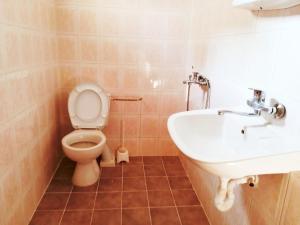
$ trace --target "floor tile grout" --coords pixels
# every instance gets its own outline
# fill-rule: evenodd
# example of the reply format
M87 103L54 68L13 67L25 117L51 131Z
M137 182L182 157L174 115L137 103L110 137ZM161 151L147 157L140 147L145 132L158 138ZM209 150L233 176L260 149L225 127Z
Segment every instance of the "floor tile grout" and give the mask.
M149 177L178 177L176 178L182 177L186 177L188 176L178 175L168 175L164 176L160 175L161 176L157 175L154 176L152 175L148 176L150 175L146 175L144 176L124 176L124 178L134 178ZM122 176L115 176L117 177L112 176L110 177L102 177L100 178L107 179L118 178L122 178Z
M123 170L123 163L121 166L122 170L122 174L121 189L121 204L120 208L121 206L120 214L121 218L120 219L120 224L122 225L123 223L122 219L123 221L123 214L122 216L123 212L123 187L124 183Z
M110 208L103 208L95 209L97 208L91 209L67 209L64 211L68 212L89 211L99 211L116 210L120 210L121 208L126 209L137 209L148 208L152 209L159 208L173 208L177 207L178 208L195 207L201 207L201 205L197 204L199 205L182 205L178 206L174 205L170 206L155 206L133 207L128 207ZM64 210L58 209L56 210L52 209L49 209L45 210L38 210L38 212L61 212Z
M151 213L151 209L166 209L170 208L175 209L177 214L180 225L184 224L183 223L180 216L179 211L180 208L191 207L202 207L201 202L196 205L177 205L174 196L173 191L187 190L191 190L196 193L194 189L193 185L188 188L176 188L175 185L172 189L170 178L183 177L187 177L190 183L190 178L184 169L184 174L180 175L168 176L166 166L169 165L175 165L170 161L165 161L161 156L161 162L158 163L156 162L149 164L144 164L144 157L141 157L141 163L137 164L131 165L124 164L120 165L121 169L121 176L112 177L106 176L102 177L103 173L100 174L99 179L97 183L96 191L93 189L85 191L74 191L75 187L72 185L71 191L61 192L46 192L44 193L61 194L69 194L65 205L63 209L55 210L38 210L41 211L58 212L62 212L58 225L61 225L64 218L66 212L91 212L90 221L89 225L93 225L94 215L95 211L101 211L120 210L120 225L123 225L123 210L147 209L149 216L150 221L150 225L154 225L153 224ZM81 194L85 193L88 194L95 194L93 205L92 209L67 209L72 193ZM102 193L121 193L120 208L104 208L96 209L97 196ZM174 206L150 206L149 191L170 191ZM123 201L124 193L129 193L132 192L145 192L146 194L147 206L143 207L123 207ZM124 190L124 178L144 179L145 189L141 190ZM100 190L100 183L101 179L117 179L121 180L121 190ZM166 179L168 186L161 188L152 190L148 188L147 182L147 178L162 178ZM146 176L145 166L154 166L157 165L161 165L165 174L162 176ZM124 168L139 165L143 171L143 176L124 176ZM57 179L65 180L72 179L68 177L58 178L53 177L51 181ZM101 173L104 168L101 168ZM116 172L120 170L117 168ZM199 201L197 193L196 195ZM179 161L181 165L182 166L181 162ZM60 186L57 187L60 188Z
M173 201L176 211L180 224L182 225L182 223L178 210L174 196L172 191L169 179L167 177L167 181L169 186ZM166 174L167 174L166 167L165 169L165 164L163 161L163 166Z
M63 211L62 214L61 218L58 225L60 225L61 224L65 213L70 199L74 186L72 186L72 187L67 200Z
M82 194L97 193L95 194L100 193L109 193L126 192L140 192L140 191L142 192L143 190L131 190L115 191L108 191L110 190L106 191L106 190L104 191L93 191L89 192L87 191L83 191L79 192L81 191L72 192L70 193L77 194ZM169 190L195 190L192 188L172 188ZM47 194L68 194L71 192L47 192ZM150 189L147 191L157 191L161 189L159 189Z
M148 192L149 194L148 189L146 178L146 176L144 180L145 181L146 195L148 207L148 211L150 220L150 225L152 225L152 220L150 206L149 196ZM143 172L145 176L145 167L145 166L143 163Z
M100 169L100 174L99 178L97 182L97 190L96 188L97 191L95 195L93 209L92 208L92 213L90 221L90 225L92 225L93 221L94 214L96 202L98 194L98 190L100 183L100 179L102 171L102 169Z

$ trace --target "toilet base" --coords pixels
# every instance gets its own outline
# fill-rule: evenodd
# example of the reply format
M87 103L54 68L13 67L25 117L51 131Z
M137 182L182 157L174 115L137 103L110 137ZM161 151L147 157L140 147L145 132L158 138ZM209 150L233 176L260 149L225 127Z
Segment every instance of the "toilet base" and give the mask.
M86 187L84 186L89 186L97 182L99 178L100 174L100 169L96 160L93 160L87 163L81 163L77 162L74 173L72 178L72 182L75 186Z
M100 163L100 167L115 167L115 156L113 152L108 146L109 145L105 144L104 149L101 156L102 158Z
M114 158L108 161L103 161L103 159L100 163L100 167L102 168L103 167L115 167L115 157L112 157Z

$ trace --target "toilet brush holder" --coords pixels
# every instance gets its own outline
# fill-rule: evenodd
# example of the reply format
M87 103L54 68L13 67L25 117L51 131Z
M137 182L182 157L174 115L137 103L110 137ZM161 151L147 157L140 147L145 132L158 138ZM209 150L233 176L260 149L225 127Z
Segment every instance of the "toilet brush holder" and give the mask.
M129 153L127 149L125 148L120 148L119 150L118 148L117 155L117 163L124 162L130 163L129 162Z

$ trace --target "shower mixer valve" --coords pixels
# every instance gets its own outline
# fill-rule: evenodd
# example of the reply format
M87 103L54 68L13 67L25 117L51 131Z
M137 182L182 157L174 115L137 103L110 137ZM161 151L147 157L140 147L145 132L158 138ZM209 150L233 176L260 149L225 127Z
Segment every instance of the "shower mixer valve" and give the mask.
M198 72L193 72L191 76L190 74L188 80L185 80L184 79L183 84L189 84L187 85L193 84L197 84L201 87L203 88L204 87L210 87L210 83L208 78L205 77Z
M205 108L208 108L210 103L210 83L209 79L202 75L198 72L194 71L190 76L189 74L188 80L184 80L183 83L183 84L187 84L187 111L189 111L190 105L189 100L190 102L190 91L192 84L200 85L198 86L203 90L206 95ZM192 68L194 69L193 66Z

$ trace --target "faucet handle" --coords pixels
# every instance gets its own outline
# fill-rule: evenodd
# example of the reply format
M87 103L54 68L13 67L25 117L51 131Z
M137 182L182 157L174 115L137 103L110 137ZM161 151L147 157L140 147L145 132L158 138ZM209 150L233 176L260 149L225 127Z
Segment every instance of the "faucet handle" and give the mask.
M259 102L264 102L265 100L265 92L259 89L251 88L248 89L253 91L254 98Z
M195 72L197 71L193 72L193 80L196 81L198 80L199 72Z

